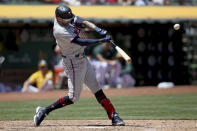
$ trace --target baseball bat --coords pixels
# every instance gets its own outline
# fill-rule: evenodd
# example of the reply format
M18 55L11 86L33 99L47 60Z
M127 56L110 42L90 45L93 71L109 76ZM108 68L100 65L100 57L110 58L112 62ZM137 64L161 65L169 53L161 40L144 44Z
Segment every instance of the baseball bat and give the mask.
M117 50L118 54L119 52L120 54L125 60L125 61L130 62L132 61L130 57L131 56L129 56L118 46L111 40L110 39L110 43L114 45L116 50Z

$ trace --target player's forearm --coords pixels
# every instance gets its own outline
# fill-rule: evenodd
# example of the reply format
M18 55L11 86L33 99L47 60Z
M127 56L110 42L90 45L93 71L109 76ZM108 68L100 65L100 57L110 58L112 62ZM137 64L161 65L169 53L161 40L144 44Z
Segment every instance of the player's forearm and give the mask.
M23 86L23 90L22 88L23 92L27 92L28 88L30 84L28 81L25 81L24 85Z
M79 45L82 46L89 46L89 45L101 43L101 41L96 39L84 39L78 38L80 39L74 40L71 42Z
M109 64L110 64L111 60L105 59L102 55L98 54L96 56L98 60L105 62Z
M87 27L97 32L98 34L99 32L99 36L100 34L103 38L104 37L107 35L107 31L102 29L98 27L94 24L88 21L83 21L83 24Z
M41 91L47 84L50 79L46 78L45 78L40 88Z
M103 62L107 62L108 64L108 60L104 58L100 55L97 55L97 59Z
M83 21L83 24L87 27L93 30L94 30L94 28L98 27L94 24L88 21Z
M100 39L83 39L79 37L74 38L71 42L77 44L81 46L87 46L95 44L102 43L109 41L111 39L110 35L109 37L107 37Z

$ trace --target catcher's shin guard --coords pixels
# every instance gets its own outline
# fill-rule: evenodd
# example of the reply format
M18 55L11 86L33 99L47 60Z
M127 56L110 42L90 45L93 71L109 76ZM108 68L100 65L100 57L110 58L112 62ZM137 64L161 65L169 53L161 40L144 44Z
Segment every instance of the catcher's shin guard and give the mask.
M95 94L96 98L99 103L103 106L106 111L108 115L108 118L111 119L112 119L113 115L113 114L115 111L114 107L110 101L109 98L108 100L102 90L100 90L96 93Z

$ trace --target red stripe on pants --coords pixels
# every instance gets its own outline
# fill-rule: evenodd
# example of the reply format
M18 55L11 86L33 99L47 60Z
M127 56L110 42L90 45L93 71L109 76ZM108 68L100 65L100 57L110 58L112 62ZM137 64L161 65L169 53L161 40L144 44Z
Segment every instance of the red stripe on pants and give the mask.
M62 99L62 106L66 106L66 102L64 100L64 96Z
M72 60L70 59L71 64L73 73L73 99L75 95L75 72Z
M64 105L62 103L62 99L60 97L59 101L60 100L61 105Z

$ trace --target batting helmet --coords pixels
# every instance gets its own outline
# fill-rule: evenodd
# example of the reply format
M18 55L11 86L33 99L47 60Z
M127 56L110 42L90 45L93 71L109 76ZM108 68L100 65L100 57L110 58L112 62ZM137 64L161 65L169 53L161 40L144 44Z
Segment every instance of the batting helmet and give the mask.
M67 6L62 4L57 7L55 13L57 18L58 17L59 17L65 20L70 20L74 18L75 16L72 12L72 10Z

